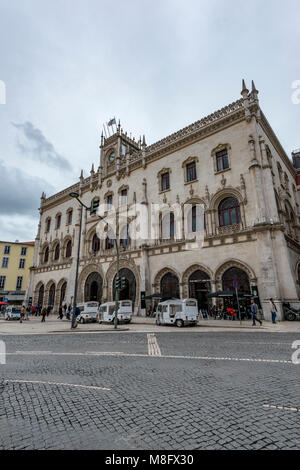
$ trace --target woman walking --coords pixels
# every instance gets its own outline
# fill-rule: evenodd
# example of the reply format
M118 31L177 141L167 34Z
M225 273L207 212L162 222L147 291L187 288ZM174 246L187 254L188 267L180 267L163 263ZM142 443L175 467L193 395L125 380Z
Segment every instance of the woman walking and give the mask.
M277 308L274 302L274 299L272 298L270 298L270 308L272 319L272 323L275 324L276 324Z

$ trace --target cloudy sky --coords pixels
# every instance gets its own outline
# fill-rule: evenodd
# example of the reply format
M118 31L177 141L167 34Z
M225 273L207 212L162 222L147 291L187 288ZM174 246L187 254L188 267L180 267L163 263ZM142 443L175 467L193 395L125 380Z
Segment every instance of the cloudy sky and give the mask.
M6 84L6 104L0 104L0 240L33 240L37 231L39 199L43 189L48 196L77 181L82 167L87 176L93 162L99 166L99 141L102 124L114 116L120 118L124 129L138 136L144 133L149 144L239 98L242 78L246 79L248 87L252 78L260 92L261 105L271 124L288 154L300 146L300 106L292 103L292 83L300 78L299 46L300 42L300 0L254 0L247 2L235 0L45 0L0 0L0 79Z

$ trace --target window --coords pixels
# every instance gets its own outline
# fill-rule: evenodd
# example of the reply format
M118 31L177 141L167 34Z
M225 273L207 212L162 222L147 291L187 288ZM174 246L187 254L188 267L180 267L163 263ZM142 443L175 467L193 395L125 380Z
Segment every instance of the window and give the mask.
M47 246L44 253L44 263L47 263L49 259L49 247Z
M23 278L23 276L19 276L17 277L16 290L21 290L22 286Z
M25 259L23 258L22 257L19 261L19 269L24 269L25 267Z
M121 205L127 205L127 189L123 189L121 192Z
M108 210L110 210L113 202L113 197L111 193L110 195L108 195L106 199L106 203L109 207L108 206Z
M25 247L21 247L21 256L26 256L27 250L27 248Z
M108 235L105 241L105 249L109 250L113 248L114 246L114 239L111 239Z
M3 257L2 262L2 268L7 268L8 266L9 258L5 257Z
M197 176L196 175L196 162L192 162L186 165L186 178L187 182L190 182L196 180Z
M94 252L98 252L100 249L100 240L97 235L98 234L94 234L92 241L92 249Z
M219 211L219 225L222 226L226 226L235 224L239 223L241 219L240 216L240 207L238 202L237 199L236 199L232 197L228 197L221 202L219 206L218 213Z
M67 225L71 225L72 223L72 217L73 211L71 210L70 209L67 213Z
M169 189L170 189L170 177L169 172L168 172L161 174L161 191L165 191Z
M46 221L46 232L49 232L50 231L51 223L51 218L48 218Z
M0 276L0 290L3 290L5 286L6 276Z
M54 260L58 260L60 255L60 246L58 242L55 247L54 256Z
M175 234L175 221L174 214L175 213L171 212L167 214L162 218L161 227L161 235L163 239L165 239L174 238Z
M56 217L56 229L59 229L61 224L61 214L58 214Z
M66 248L66 258L67 258L71 257L72 253L72 243L70 239L67 243Z
M4 247L4 254L10 254L10 245L9 247L8 245Z
M125 247L129 246L130 242L129 232L128 229L128 225L126 225L126 226L122 228L120 238L120 242L121 246L125 248Z
M229 168L229 164L228 155L227 149L223 149L223 150L216 152L216 159L217 171L222 171Z

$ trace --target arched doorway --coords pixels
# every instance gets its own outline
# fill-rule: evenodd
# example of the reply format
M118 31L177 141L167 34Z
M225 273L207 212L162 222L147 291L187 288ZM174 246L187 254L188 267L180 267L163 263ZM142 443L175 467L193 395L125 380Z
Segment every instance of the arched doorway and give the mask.
M62 305L65 299L66 290L67 286L67 282L64 282L62 286L61 285L60 298L60 306Z
M168 272L162 278L160 282L160 291L163 297L169 297L180 298L179 282L178 278L174 273Z
M41 285L38 292L38 306L43 306L44 296L44 285Z
M49 296L48 305L53 307L54 306L55 296L55 284L53 284L55 283L51 284L49 291Z
M131 300L134 306L136 295L136 281L135 276L131 270L127 268L123 268L119 270L119 276L120 278L124 277L125 279L125 287L121 290L119 292L119 300ZM113 285L113 300L115 297L115 278L114 276Z
M197 299L198 305L198 309L207 310L209 302L208 295L211 291L211 287L210 276L205 272L201 270L195 270L190 276L188 280L189 290L189 297L192 298Z
M84 297L85 301L96 301L101 302L102 296L102 290L103 282L102 278L98 272L92 272L87 278L85 284L85 292Z
M247 273L243 270L237 267L231 267L224 272L222 278L222 289L228 291L235 291L235 288L233 284L237 280L237 289L239 294L245 294L250 297L240 297L240 302L241 306L246 306L250 304L251 294L250 282ZM237 308L237 303L236 296L233 296L230 302L233 303L234 308Z

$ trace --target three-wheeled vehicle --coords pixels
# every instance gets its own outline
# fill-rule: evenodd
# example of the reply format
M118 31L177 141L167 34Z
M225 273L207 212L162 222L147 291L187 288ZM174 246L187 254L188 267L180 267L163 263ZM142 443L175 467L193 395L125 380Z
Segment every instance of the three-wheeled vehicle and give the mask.
M125 323L130 323L132 316L132 300L119 300L119 307L117 316L118 320L118 323L124 322ZM115 315L115 302L107 302L100 305L99 312L99 323L106 322L113 323Z
M81 324L90 322L94 322L94 323L98 320L99 314L98 312L99 306L98 302L93 301L89 301L89 302L80 303L77 305L80 311L80 313L77 317L77 322L81 323Z
M21 306L7 306L5 312L5 317L4 315L5 320L20 320L21 312Z
M198 319L198 308L196 299L169 299L158 304L156 312L156 325L162 325L173 324L178 327L182 327L185 325L191 325L196 326Z

